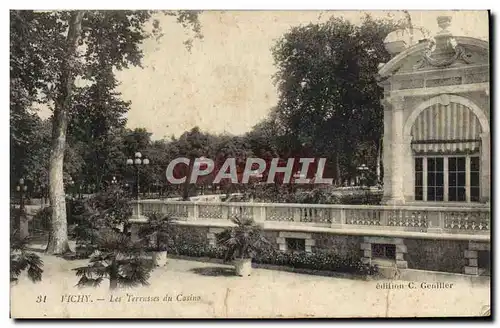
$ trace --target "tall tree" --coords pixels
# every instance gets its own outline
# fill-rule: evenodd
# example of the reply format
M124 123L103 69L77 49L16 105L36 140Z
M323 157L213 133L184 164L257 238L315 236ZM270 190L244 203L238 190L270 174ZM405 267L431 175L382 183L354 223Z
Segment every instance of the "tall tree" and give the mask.
M47 248L47 252L52 253L64 253L70 250L68 245L65 196L63 177L64 167L64 157L66 145L66 133L70 108L73 94L74 81L77 73L75 69L77 64L77 47L79 42L82 25L83 11L76 11L71 13L68 24L68 31L65 48L65 55L61 63L60 73L61 73L57 88L58 95L55 99L55 104L52 129L52 140L49 167L49 195L52 208L51 229Z
M353 169L353 158L359 141L374 140L373 144L378 146L382 131L382 119L383 111L380 102L382 91L376 80L378 63L391 59L382 42L388 33L400 27L403 23L386 19L376 20L366 14L359 26L343 19L333 17L326 22L291 28L275 45L272 50L277 70L275 79L279 92L278 111L288 134L296 136L298 145L308 144L313 146L318 157L327 157L335 166L335 177L338 182ZM366 163L372 166L376 163Z
M113 90L113 81L110 77L115 70L126 69L129 65L140 66L143 55L140 45L149 36L160 36L161 32L158 20L153 17L157 13L149 11L68 11L47 12L13 11L11 15L11 72L15 79L11 79L11 86L21 85L14 90L17 98L10 104L26 107L30 106L33 101L42 102L54 109L52 120L52 138L50 158L50 198L52 206L51 235L47 248L48 253L63 253L68 251L63 175L67 128L73 116L71 111L83 108L75 105L75 99L86 98L77 96L86 90L82 85L90 85L86 92L94 93L94 98L104 103L100 108L106 109L109 102L117 98L107 97ZM176 11L164 13L175 17L177 22L185 26L192 26L195 36L199 36L200 26L197 20L197 12ZM152 24L148 31L145 27L147 22ZM75 87L75 81L81 81L79 88ZM115 107L126 106L122 103Z

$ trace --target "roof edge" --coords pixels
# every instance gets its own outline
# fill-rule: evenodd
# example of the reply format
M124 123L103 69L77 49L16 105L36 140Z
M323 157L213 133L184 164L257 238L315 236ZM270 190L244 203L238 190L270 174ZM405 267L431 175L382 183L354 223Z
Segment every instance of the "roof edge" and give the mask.
M429 41L416 44L397 55L393 58L387 63L381 67L378 73L381 78L386 77L392 74L392 73L400 64L405 58L410 56L418 52L423 52L427 48ZM489 52L489 43L481 39L471 37L461 36L455 36L457 43L462 44L475 46L483 49Z

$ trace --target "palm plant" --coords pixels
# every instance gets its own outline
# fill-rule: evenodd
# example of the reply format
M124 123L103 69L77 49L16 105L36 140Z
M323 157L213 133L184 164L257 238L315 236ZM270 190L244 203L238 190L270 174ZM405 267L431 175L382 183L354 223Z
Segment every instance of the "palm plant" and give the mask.
M100 285L104 279L109 279L109 288L112 290L118 287L133 287L141 285L147 285L151 270L144 258L144 254L142 250L142 245L138 242L133 242L129 236L124 233L110 229L104 229L99 233L96 246L97 252L91 256L89 264L83 267L75 268L76 274L80 279L76 285L80 287L89 286L96 287Z
M157 212L147 214L148 222L139 228L139 235L146 243L146 248L152 253L153 266L165 266L167 263L167 251L169 238L172 232L174 221L169 217Z
M235 226L227 229L218 235L219 242L226 248L225 261L235 260L236 259L252 259L256 253L264 249L268 249L271 245L269 241L264 236L262 227L255 223L254 219L235 217L231 219Z
M151 250L156 251L166 251L168 244L168 239L171 233L173 228L174 222L168 215L164 215L157 212L147 213L148 221L146 224L142 225L139 231L139 236L143 239L147 241L147 245Z
M42 280L43 266L43 262L39 256L35 253L28 251L27 247L29 240L28 238L20 238L16 230L11 232L10 247L10 282L17 282L22 272L26 271L29 279L33 282L38 282Z
M131 213L131 208L127 198L125 196L124 191L116 187L111 186L106 190L97 194L97 195L83 203L81 213L75 217L76 225L73 230L75 236L77 247L77 252L79 257L87 258L93 254L97 247L97 241L102 229L115 230L116 232L125 231L125 226Z

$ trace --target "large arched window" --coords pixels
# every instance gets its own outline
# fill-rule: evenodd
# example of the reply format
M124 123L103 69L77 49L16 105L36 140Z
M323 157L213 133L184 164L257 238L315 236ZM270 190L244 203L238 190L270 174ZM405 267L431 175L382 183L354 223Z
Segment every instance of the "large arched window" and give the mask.
M428 201L441 201L474 202L480 200L480 177L481 125L475 114L466 106L460 103L450 102L445 104L436 103L423 110L414 121L411 131L412 140L411 144L414 157L415 187L415 200Z

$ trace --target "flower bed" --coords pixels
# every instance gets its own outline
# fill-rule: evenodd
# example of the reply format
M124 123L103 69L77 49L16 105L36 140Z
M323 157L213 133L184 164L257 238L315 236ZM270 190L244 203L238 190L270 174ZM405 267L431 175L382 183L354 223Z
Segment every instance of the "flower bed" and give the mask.
M276 266L289 267L300 269L306 269L318 271L323 271L347 273L359 275L375 275L378 271L378 267L364 264L359 260L351 258L343 258L331 252L325 251L319 251L312 253L301 252L295 253L287 253L276 250L272 250L267 252L263 252L254 257L253 262L259 264L267 264ZM215 247L206 245L192 244L184 244L169 248L169 254L177 255L200 258L207 258L223 260L225 251L224 247Z

